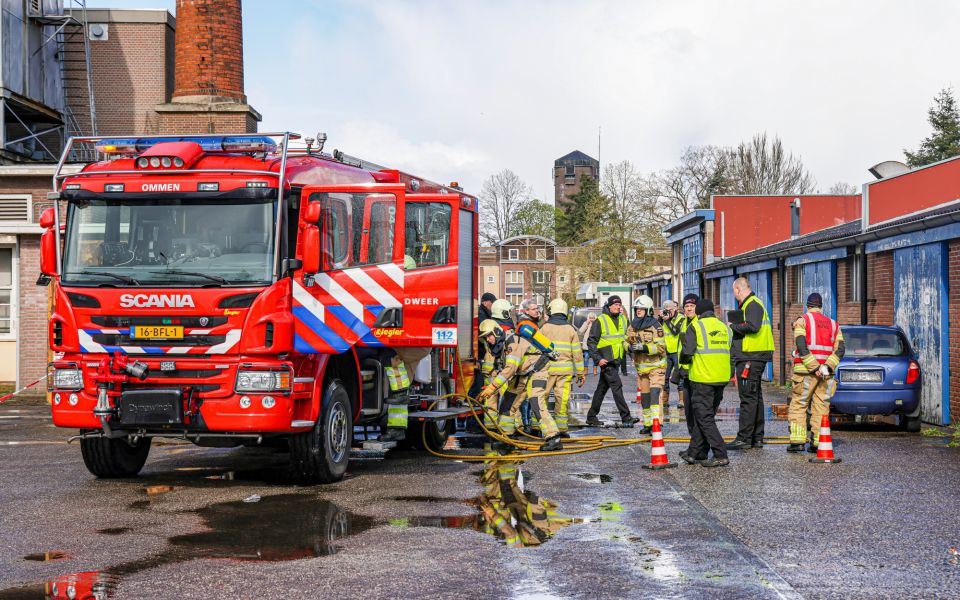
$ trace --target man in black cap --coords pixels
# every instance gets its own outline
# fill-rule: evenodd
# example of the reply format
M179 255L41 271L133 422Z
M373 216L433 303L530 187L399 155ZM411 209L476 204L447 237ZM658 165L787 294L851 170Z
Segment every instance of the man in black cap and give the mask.
M723 398L723 391L731 376L729 329L714 315L714 303L708 299L702 299L696 303L697 318L687 330L682 341L680 363L689 365L689 375L691 394L690 401L694 422L691 434L691 445L687 453L681 453L681 458L690 465L698 461L704 468L729 465L726 446L715 421L715 414ZM707 458L710 450L714 453L712 458Z
M587 426L602 426L597 416L607 390L611 390L624 426L631 427L640 420L633 417L623 395L622 382L619 372L620 367L626 360L626 341L627 319L623 312L622 302L620 296L612 295L607 301L599 318L594 322L587 340L588 351L595 362L600 368L600 376L587 417Z

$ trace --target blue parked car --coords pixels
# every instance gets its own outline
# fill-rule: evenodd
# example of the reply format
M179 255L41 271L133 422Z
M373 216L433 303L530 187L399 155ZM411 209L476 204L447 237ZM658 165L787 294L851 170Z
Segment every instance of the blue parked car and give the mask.
M908 431L915 432L920 430L920 411L922 376L916 354L901 327L844 325L840 327L845 341L845 355L838 366L838 383L836 392L831 402L831 412L855 415L899 415L900 424Z

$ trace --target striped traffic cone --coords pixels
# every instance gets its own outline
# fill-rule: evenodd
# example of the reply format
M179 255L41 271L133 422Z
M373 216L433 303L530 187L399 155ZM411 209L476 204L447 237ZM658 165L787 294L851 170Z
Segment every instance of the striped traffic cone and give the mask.
M820 434L817 447L817 453L815 458L810 458L808 462L819 463L837 463L842 462L840 458L834 455L832 444L832 440L828 415L824 414L822 418Z
M648 465L643 465L643 468L657 470L676 467L677 463L669 463L666 452L659 418L654 416L652 429L651 463Z

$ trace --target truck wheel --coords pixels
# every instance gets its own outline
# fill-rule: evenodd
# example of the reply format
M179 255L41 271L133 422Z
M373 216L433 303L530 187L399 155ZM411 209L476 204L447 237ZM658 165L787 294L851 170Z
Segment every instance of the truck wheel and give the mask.
M320 416L313 429L308 432L293 435L290 440L291 465L294 477L301 482L310 484L335 482L342 479L348 465L353 434L352 410L349 395L342 382L334 380L329 383L324 391Z
M455 427L455 421L451 419L443 421L433 422L423 421L409 422L406 437L410 448L423 449L424 437L423 432L426 431L426 439L427 447L436 452L442 451L449 437L453 434Z
M82 456L85 464L89 471L99 478L116 478L133 477L139 473L146 461L151 445L151 438L139 438L136 443L131 444L126 437L120 438L93 437L80 440Z

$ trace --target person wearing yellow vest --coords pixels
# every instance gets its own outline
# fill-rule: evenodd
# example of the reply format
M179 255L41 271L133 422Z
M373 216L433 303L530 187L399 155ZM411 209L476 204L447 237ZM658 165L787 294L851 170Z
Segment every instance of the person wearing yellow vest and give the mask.
M547 378L543 392L544 399L547 399L552 391L555 399L554 419L562 437L568 437L568 406L571 389L572 379L576 375L578 387L582 387L585 381L584 359L578 332L568 321L567 313L568 309L567 303L559 297L549 303L547 307L548 320L540 329L541 333L551 341L558 355L557 360L550 362L547 369ZM531 387L534 385L531 379Z
M602 426L598 414L607 391L611 390L624 427L631 427L640 420L633 417L623 395L623 386L619 371L621 365L625 363L627 342L626 341L627 319L623 312L622 302L620 296L612 295L608 299L599 318L592 325L587 341L588 352L600 369L600 376L587 417L587 426Z
M716 423L715 414L723 398L723 392L731 377L729 329L714 315L714 303L708 299L701 299L696 303L697 319L687 329L681 344L680 364L689 364L689 376L691 391L690 400L694 421L691 433L691 447L686 456L680 455L689 465L698 462L705 467L728 466L727 449ZM712 449L713 457L708 459L708 454Z
M793 323L796 348L794 355L794 372L792 378L792 395L788 411L790 438L789 452L802 452L809 436L811 442L808 451L816 453L822 417L829 414L830 401L836 390L835 371L845 352L844 339L838 323L822 313L822 296L818 293L810 293L806 303L808 311Z
M653 417L659 419L662 423L664 418L660 403L666 368L666 352L663 332L658 321L653 316L653 300L648 296L641 294L634 303L635 316L631 321L627 330L627 338L637 375L637 402L642 403L643 427L640 434L651 433Z
M671 381L677 385L678 391L678 407L684 411L684 420L689 434L693 440L694 419L692 411L690 384L689 377L689 365L680 364L679 360L681 346L687 330L696 320L696 305L699 300L698 295L690 293L684 296L682 303L683 311L680 315L680 320L677 326L679 344L676 354L677 366L672 375ZM679 453L680 457L687 462L692 464L689 456L693 446L689 445L687 449Z
M739 277L733 282L733 293L739 304L739 309L728 313L732 333L731 354L740 402L739 427L735 440L726 446L731 450L739 450L762 447L765 425L761 378L767 364L773 360L774 340L769 313L760 300L753 292L747 278Z
M661 395L661 404L665 413L669 402L669 389L672 374L677 368L677 355L680 343L681 326L684 316L678 313L678 304L672 300L666 300L660 312L659 318L664 334L664 340L666 351L666 365L664 386Z

